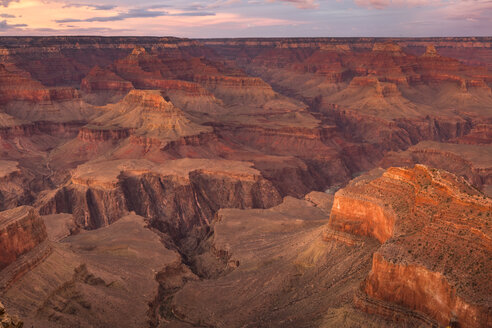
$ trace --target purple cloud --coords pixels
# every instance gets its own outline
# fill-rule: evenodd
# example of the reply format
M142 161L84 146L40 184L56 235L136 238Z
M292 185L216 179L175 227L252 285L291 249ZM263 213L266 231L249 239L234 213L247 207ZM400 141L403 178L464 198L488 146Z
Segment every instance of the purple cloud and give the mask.
M319 7L319 5L316 0L268 0L268 2L280 2L287 3L291 4L300 9L315 9Z
M91 8L95 10L110 10L116 8L116 5L109 4L107 5L86 4L67 4L62 8L77 7L87 7Z
M140 18L159 17L167 15L168 13L164 11L153 11L146 9L131 9L126 12L120 13L116 15L112 16L107 16L93 17L86 19L75 19L69 18L67 19L55 20L55 22L60 23L83 22L104 22L119 21L124 20L130 18Z
M437 4L441 2L440 0L354 0L355 4L360 7L372 8L377 9L383 9L389 7L406 7L425 6L430 5Z
M4 7L8 7L11 2L19 2L19 0L0 0L0 5Z
M5 20L1 21L0 22L0 30L8 30L15 29L23 27L27 27L29 25L25 24L10 24Z

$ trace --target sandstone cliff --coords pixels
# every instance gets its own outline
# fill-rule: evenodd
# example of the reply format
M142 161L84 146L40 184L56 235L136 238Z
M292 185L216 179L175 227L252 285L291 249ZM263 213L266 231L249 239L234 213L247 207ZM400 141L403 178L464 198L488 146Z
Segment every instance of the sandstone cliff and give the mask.
M390 168L384 173L380 171L358 178L336 193L329 225L334 229L354 234L374 237L383 244L374 255L372 269L361 288L370 297L403 306L415 311L423 313L442 325L453 323L468 327L483 327L491 324L490 290L492 286L486 277L491 268L490 257L491 243L489 223L492 208L490 199L472 187L465 181L445 171L433 169L419 164L412 169Z
M0 255L0 270L5 268L10 264L16 261L19 257L33 249L45 240L47 237L46 229L42 220L32 207L23 206L9 210L0 212L1 233L0 244L2 251Z
M379 164L383 167L398 166L412 166L418 163L445 170L466 178L473 186L478 188L487 193L488 188L492 183L491 153L492 149L489 145L478 145L442 143L426 141L419 143L403 152L388 152Z
M174 140L182 136L187 136L211 131L210 127L204 127L190 121L181 110L174 106L170 100L165 100L158 91L138 90L132 90L119 103L107 105L104 109L104 113L93 121L82 131L80 137L84 139L91 138L92 134L96 139L98 134L102 139L106 135L119 138L118 131L122 131L128 135L133 135L150 139L155 139L159 141L165 141Z
M222 160L183 159L168 162L160 165L144 160L122 160L110 162L89 163L79 166L72 176L71 182L47 198L41 209L41 213L73 213L77 224L86 228L93 229L108 225L120 218L126 211L134 211L138 214L154 219L154 225L178 238L184 237L189 230L195 226L208 225L215 211L223 207L232 207L247 208L256 207L263 208L272 206L280 201L278 193L269 181L264 179L258 170L252 169L248 163Z

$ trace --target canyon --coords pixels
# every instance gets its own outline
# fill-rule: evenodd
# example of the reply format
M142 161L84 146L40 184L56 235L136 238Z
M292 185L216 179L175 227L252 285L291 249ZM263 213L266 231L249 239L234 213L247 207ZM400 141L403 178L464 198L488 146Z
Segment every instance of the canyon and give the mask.
M141 37L72 37L0 37L0 321L6 327L259 327L492 327L492 37L436 38L331 38L193 39Z

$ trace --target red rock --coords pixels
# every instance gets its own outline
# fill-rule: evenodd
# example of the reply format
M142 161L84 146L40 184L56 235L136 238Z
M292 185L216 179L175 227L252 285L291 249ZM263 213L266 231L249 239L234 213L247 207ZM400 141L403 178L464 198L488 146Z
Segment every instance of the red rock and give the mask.
M2 250L0 257L0 271L14 262L21 256L33 249L47 239L46 229L42 220L32 207L24 206L2 212L0 212L0 246Z
M28 324L42 327L100 325L138 326L149 319L152 326L302 326L351 327L363 322L376 327L443 325L457 320L463 326L488 326L490 307L488 276L490 246L486 215L491 209L477 189L491 192L488 147L491 104L490 38L323 38L196 40L136 37L1 37L0 58L0 172L0 207L9 208L31 203L48 216L53 254L46 258L48 241L19 257L0 273L0 289L9 286L4 303L30 320ZM470 184L443 171L422 168L390 169L385 173L362 175L337 194L328 226L333 192L354 177L377 166L411 166L424 163L463 176ZM8 270L19 265L25 276L19 280ZM166 253L164 246L173 250L168 259L150 259ZM137 313L121 312L133 303Z
M93 229L108 225L117 220L127 211L134 211L142 215L156 218L156 225L169 225L170 232L180 235L194 226L205 224L212 213L222 207L235 207L244 208L257 207L262 208L272 206L280 201L280 197L269 181L265 180L257 170L251 168L249 163L234 161L195 159L182 159L159 165L145 160L123 160L90 164L79 166L73 176L71 182L54 193L40 204L42 214L63 213L72 213L78 225L87 228ZM164 207L160 204L176 204L176 206ZM156 194L161 200L156 202Z
M111 71L95 66L82 81L80 86L81 90L88 93L95 92L106 92L111 91L125 93L134 88L133 87L132 83L121 78Z
M488 297L492 288L486 277L492 268L487 255L492 248L487 216L492 210L490 199L474 189L462 179L446 172L417 165L412 169L390 168L386 172L363 176L350 183L348 187L336 193L329 224L334 229L360 235L367 235L377 239L384 245L374 254L372 270L361 288L371 297L404 306L412 310L422 312L443 326L455 321L466 327L480 327L490 325L491 306Z
M397 153L393 152L387 153L380 163L381 166L386 168L392 166L405 166L409 167L419 163L427 165L431 167L443 169L465 178L474 186L486 192L488 185L492 185L492 170L490 156L492 150L489 145L477 145L461 144L441 143L425 141L411 147L404 152Z

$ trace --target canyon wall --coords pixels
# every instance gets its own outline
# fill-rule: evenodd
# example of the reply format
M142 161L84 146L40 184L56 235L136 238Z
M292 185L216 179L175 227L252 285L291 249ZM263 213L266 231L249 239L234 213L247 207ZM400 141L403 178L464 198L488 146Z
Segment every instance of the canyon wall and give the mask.
M273 206L280 201L280 196L271 183L263 178L260 173L242 162L181 159L161 165L157 165L145 160L124 160L81 165L73 174L70 183L49 195L43 202L40 210L42 214L61 213L73 213L76 221L80 226L90 229L96 229L110 224L118 219L126 212L133 211L140 215L154 219L155 225L177 237L184 237L189 230L196 226L207 224L217 210L223 207L252 208L264 208Z
M42 220L33 208L28 206L24 206L1 212L0 213L1 227L0 236L0 244L2 251L0 255L0 271L14 262L21 256L33 249L47 239L46 229Z
M330 228L353 234L371 236L383 244L374 254L372 268L361 287L369 297L402 306L424 314L442 325L455 324L465 327L483 327L491 324L491 309L487 294L492 287L486 277L491 268L491 263L487 258L491 248L490 230L488 222L492 207L489 198L470 186L466 181L447 172L420 165L410 169L390 168L384 172L373 172L354 180L345 188L336 193L330 221ZM372 199L371 205L360 208L360 199ZM384 308L378 310L370 307L371 312L385 314ZM392 212L390 226L386 216ZM377 210L367 214L375 205Z
M0 210L28 213L5 223L0 243L11 250L5 252L0 277L3 304L41 328L84 325L132 327L148 322L150 326L206 326L353 327L363 323L373 327L459 325L469 327L491 326L490 200L492 190L490 150L492 94L491 38L348 38L190 39L138 37L0 37ZM38 216L26 204L43 214L50 240Z

